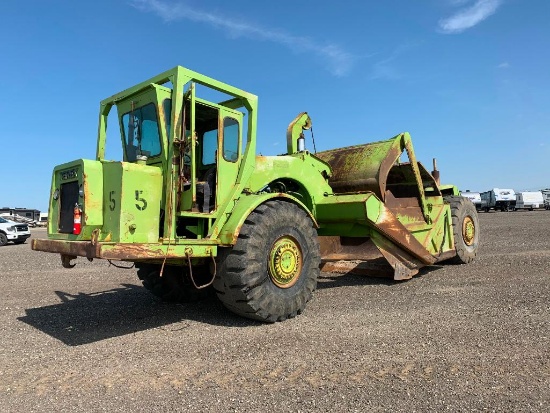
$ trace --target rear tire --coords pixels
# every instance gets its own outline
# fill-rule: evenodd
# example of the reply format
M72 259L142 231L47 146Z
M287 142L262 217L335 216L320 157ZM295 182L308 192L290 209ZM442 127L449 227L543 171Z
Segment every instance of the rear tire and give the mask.
M281 201L269 201L255 209L245 221L242 227L235 246L220 252L218 270L214 285L218 297L225 307L236 314L249 318L266 322L275 322L294 317L302 312L316 289L320 260L320 249L316 231L309 216L300 208L292 203Z
M474 205L469 199L458 196L445 197L446 201L450 204L451 210L453 233L454 242L457 255L449 260L449 262L459 264L466 264L472 262L476 257L479 244L480 233L477 213Z
M143 286L154 295L162 299L163 301L184 303L197 301L208 297L213 294L213 290L211 286L203 289L196 289L189 278L189 276L181 266L177 266L165 265L162 277L160 275L161 264L152 264L136 263L138 277L142 282ZM211 274L206 274L204 270L201 274L194 274L195 281L203 284L209 282L202 280L206 278L211 279ZM197 272L203 267L196 267Z

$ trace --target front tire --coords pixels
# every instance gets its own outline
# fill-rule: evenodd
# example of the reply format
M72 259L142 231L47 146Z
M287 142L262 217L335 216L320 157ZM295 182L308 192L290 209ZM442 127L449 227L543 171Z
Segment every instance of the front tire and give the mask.
M6 234L0 232L0 246L3 246L7 244L8 242L8 240Z
M292 203L272 200L261 205L249 215L242 227L235 246L220 253L218 271L214 284L218 297L225 307L236 314L249 318L266 322L275 322L294 317L302 312L316 289L320 260L320 249L316 231L310 218L302 209Z
M473 261L477 254L480 236L479 223L477 213L474 205L469 199L458 196L445 197L445 200L450 203L451 210L453 233L454 242L457 255L449 260L449 262L460 264L467 264Z

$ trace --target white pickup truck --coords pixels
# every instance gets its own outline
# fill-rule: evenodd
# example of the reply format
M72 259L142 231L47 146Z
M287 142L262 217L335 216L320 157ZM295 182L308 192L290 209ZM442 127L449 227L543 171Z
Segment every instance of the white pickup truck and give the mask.
M26 243L25 242L31 235L27 224L24 224L13 222L0 216L0 246L4 246L10 241L16 244Z

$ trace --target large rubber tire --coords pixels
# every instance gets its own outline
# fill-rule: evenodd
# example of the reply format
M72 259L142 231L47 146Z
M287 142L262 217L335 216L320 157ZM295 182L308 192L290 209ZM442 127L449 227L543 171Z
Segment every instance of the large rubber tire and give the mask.
M7 244L8 242L7 235L1 232L0 233L0 246L3 246Z
M316 288L320 262L320 248L316 231L310 218L303 210L294 204L277 200L273 200L261 205L248 216L241 229L235 246L224 251L220 249L218 271L214 284L218 297L226 308L239 315L249 318L266 322L275 322L295 317L303 311Z
M196 289L192 283L186 270L179 266L175 266L165 265L162 277L160 277L161 264L150 264L136 263L138 277L146 289L156 296L167 302L177 302L181 303L194 302L208 297L213 294L213 290L212 286L202 289ZM211 275L206 273L205 269L201 267L197 267L194 274L195 282L205 284L211 279Z
M478 216L474 205L470 200L464 197L456 196L450 196L444 198L450 204L452 220L453 234L457 255L448 261L457 264L467 264L473 261L476 257L479 245L480 232Z

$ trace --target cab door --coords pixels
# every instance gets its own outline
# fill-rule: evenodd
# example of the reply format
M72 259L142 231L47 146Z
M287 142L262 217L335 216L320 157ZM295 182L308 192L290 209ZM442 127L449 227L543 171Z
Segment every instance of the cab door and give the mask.
M197 213L215 215L221 205L228 201L232 190L234 188L242 155L242 113L197 98L191 105L191 118L189 134L189 147L190 185L183 193L182 210L193 214Z
M219 115L219 131L217 157L216 197L216 209L228 202L233 189L235 186L242 157L242 127L243 113L225 108L220 108Z
M179 168L178 201L178 216L176 224L176 236L191 238L201 238L206 237L213 223L222 212L229 201L237 180L242 154L242 113L196 97L193 88L185 99L184 114L184 145L179 146Z

